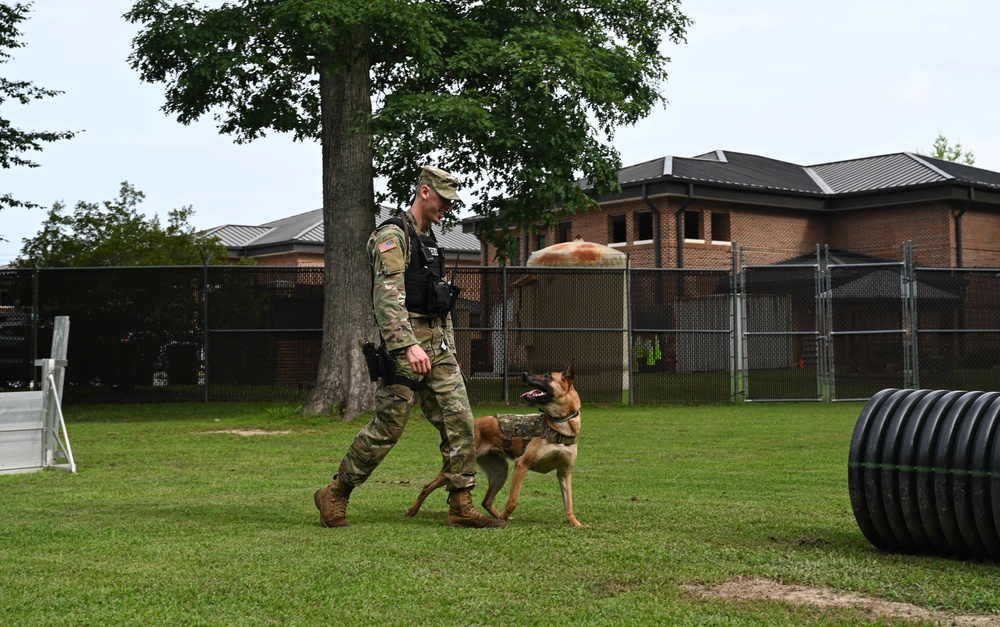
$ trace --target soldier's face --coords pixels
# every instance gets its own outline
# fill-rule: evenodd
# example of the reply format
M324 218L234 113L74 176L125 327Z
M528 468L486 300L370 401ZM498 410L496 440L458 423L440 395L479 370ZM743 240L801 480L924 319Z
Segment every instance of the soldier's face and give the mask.
M425 203L427 210L427 216L434 224L438 224L447 212L452 209L452 201L444 198L436 191L427 185L428 194Z

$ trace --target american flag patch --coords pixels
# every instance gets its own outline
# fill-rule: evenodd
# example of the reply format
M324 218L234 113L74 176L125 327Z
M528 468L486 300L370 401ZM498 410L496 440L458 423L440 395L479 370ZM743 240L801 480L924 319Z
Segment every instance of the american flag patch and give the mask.
M378 249L380 253L384 253L397 247L395 239L389 239L379 244Z

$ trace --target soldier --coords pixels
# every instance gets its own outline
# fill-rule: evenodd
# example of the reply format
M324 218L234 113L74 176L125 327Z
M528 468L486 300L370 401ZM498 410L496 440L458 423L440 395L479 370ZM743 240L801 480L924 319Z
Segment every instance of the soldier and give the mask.
M315 492L314 499L324 527L345 527L347 503L352 490L363 483L400 439L414 402L419 400L424 416L439 430L449 493L447 525L465 527L504 527L503 521L481 515L472 504L470 492L476 481L476 462L473 417L460 367L455 355L450 303L442 303L440 288L443 284L444 264L430 225L439 223L458 196L459 181L448 172L426 165L418 178L415 200L407 214L379 225L366 243L374 274L373 307L379 330L396 370L396 381L388 385L382 377L375 394L375 416L357 435L341 463L333 482Z

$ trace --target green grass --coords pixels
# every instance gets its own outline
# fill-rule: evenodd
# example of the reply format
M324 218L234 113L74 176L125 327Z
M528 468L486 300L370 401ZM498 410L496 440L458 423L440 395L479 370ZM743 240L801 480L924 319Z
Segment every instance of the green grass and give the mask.
M847 448L861 404L760 404L687 407L586 407L574 484L576 514L589 528L577 530L566 525L555 475L529 474L515 517L503 531L445 528L444 492L432 495L414 520L401 515L439 467L436 434L416 411L401 442L368 482L351 497L348 529L321 529L311 494L330 478L360 424L298 418L292 406L197 404L68 407L67 418L79 475L57 471L0 476L0 625L554 625L713 624L734 625L869 624L862 609L812 608L772 600L738 601L697 597L683 586L746 577L823 587L963 614L1000 612L1000 573L994 564L880 553L862 537L851 512L847 486ZM288 434L250 437L209 432L251 428L292 431ZM477 408L478 415L506 408L496 406Z

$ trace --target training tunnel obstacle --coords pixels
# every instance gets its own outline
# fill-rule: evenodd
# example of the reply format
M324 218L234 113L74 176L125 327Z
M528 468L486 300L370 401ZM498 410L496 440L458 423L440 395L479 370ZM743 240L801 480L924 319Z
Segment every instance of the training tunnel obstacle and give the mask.
M59 316L55 320L50 358L37 360L36 365L42 368L41 390L0 393L0 474L33 472L51 467L76 473L76 467L69 441L61 406L68 345L69 317Z
M1000 560L1000 392L979 392L884 389L871 398L860 414L851 441L848 470L850 498L855 517L863 534L877 548L894 552L933 554L950 557Z

